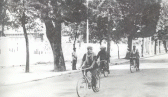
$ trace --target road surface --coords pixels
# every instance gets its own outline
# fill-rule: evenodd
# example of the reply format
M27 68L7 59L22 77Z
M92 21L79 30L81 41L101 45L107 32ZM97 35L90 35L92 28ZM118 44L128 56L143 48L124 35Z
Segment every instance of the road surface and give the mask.
M167 61L168 56L167 54L165 55L161 55L149 58L143 59L139 62L141 62L140 67L140 72L130 73L129 68L129 64L118 65L110 66L110 70L111 72L109 76L109 77L104 78L106 77L101 78L101 88L99 92L95 94L92 90L88 90L87 95L86 97L168 97L168 59ZM19 84L3 86L0 87L0 97L77 97L76 90L76 84L78 80L81 76L81 72L79 72L75 73L67 74L50 78L36 81Z

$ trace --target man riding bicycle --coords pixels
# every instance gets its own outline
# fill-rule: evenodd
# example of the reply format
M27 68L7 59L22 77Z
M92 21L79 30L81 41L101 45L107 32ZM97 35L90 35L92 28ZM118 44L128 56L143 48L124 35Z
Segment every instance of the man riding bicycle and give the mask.
M89 70L91 72L92 76L95 76L96 74L96 68L98 67L96 61L96 55L92 52L92 48L93 47L89 46L87 48L87 52L88 53L84 54L81 65L82 69L88 68L90 69L86 70L86 74ZM84 70L82 70L82 73L84 77Z
M102 46L99 48L102 49L98 52L97 59L100 57L100 64L99 68L102 69L103 69L104 66L107 70L109 74L110 73L109 68L109 63L108 65L109 61L109 55L106 51L106 47ZM106 61L103 61L104 60Z
M138 48L137 50L135 45L134 44L133 49L130 54L130 63L134 62L133 61L133 59L134 57L137 65L138 71L139 69L139 57L140 59Z

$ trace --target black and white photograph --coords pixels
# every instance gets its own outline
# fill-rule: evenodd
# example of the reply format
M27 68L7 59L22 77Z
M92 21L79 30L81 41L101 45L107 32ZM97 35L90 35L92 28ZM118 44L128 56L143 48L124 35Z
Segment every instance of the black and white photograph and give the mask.
M168 0L0 0L0 97L168 97Z

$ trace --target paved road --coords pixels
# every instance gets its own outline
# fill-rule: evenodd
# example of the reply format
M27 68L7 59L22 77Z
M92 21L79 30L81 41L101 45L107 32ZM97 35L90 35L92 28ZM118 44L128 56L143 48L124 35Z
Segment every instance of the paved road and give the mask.
M153 57L141 60L140 71L135 73L130 73L128 64L111 66L110 68L111 70L111 74L106 78L102 78L101 81L101 87L100 92L96 93L89 89L86 97L168 97L168 64L168 60L165 58L168 58L168 55L161 55L159 56ZM73 74L68 74L41 80L25 83L13 85L5 86L1 86L0 89L0 97L77 97L76 92L76 84L78 79L81 75L81 73L71 73Z

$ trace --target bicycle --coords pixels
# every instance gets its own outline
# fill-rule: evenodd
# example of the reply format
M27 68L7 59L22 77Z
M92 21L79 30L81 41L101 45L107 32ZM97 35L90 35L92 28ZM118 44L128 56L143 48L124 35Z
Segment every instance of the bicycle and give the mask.
M104 77L107 77L109 73L108 68L107 60L101 60L99 63L99 74L100 78L103 73ZM104 62L104 66L101 67L101 63Z
M86 75L86 70L91 69L89 68L84 68L86 69L82 69L80 70L84 70L84 77L79 79L77 83L76 90L78 97L81 97L86 95L87 89L91 89L91 87L94 92L99 92L100 86L100 79L98 75L96 73L96 76L91 75L91 73L89 70ZM97 70L96 71L97 73ZM91 76L88 76L89 75Z
M138 71L138 67L136 61L136 57L130 57L131 60L132 58L132 62L130 62L130 72L132 73L136 71Z

